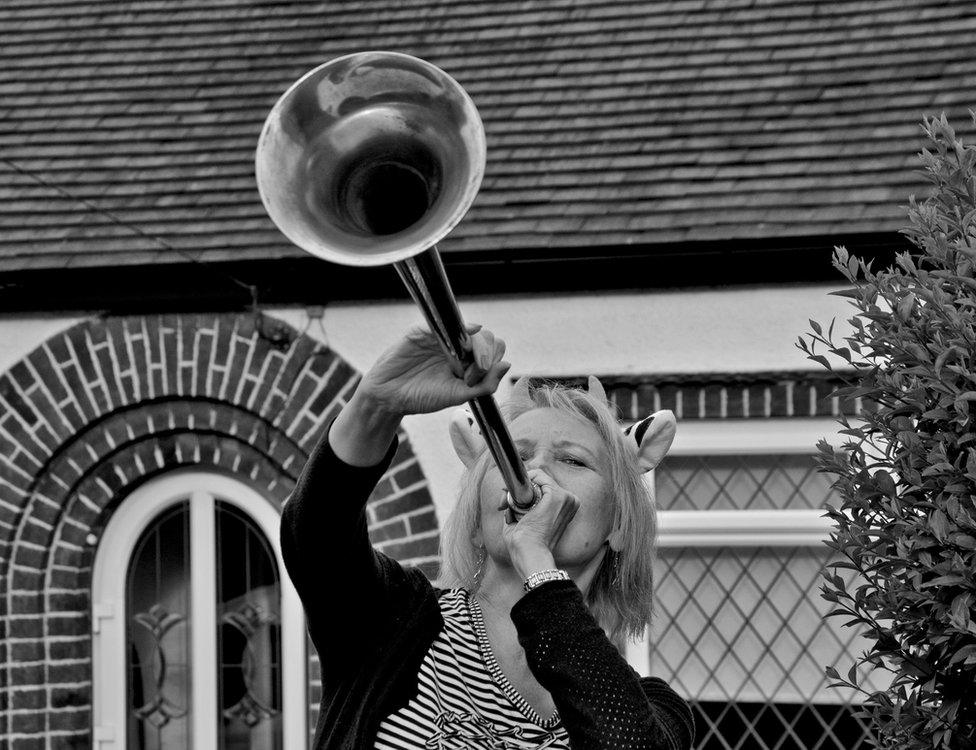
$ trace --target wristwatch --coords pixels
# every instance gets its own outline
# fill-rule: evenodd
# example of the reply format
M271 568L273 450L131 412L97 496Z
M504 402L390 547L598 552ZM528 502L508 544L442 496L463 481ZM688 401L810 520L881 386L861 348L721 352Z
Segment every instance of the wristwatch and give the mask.
M558 580L571 580L567 572L559 569L548 569L533 573L523 582L523 587L526 592L530 591L547 582Z

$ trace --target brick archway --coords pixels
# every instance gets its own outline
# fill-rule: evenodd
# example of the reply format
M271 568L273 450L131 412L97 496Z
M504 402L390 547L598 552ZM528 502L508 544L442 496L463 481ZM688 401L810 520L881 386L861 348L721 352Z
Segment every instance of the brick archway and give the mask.
M43 747L56 736L67 747L90 742L91 666L90 582L94 554L102 530L120 501L149 477L187 465L234 474L280 505L289 493L311 448L355 387L359 374L335 353L293 330L286 330L289 346L263 335L261 322L252 316L198 315L118 318L85 321L50 339L0 377L0 574L7 652L2 656L9 688L4 735L19 737L23 747ZM404 434L392 467L369 501L370 532L375 544L403 562L436 572L437 520L426 482Z

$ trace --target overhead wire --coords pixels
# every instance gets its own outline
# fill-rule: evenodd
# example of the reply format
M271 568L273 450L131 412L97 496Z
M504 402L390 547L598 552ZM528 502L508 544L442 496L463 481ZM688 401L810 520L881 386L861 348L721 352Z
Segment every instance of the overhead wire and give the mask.
M0 156L0 162L18 174L84 207L87 212L107 218L111 223L188 260L193 263L247 291L250 299L250 309L254 319L255 328L261 338L280 350L287 350L293 341L284 328L276 327L274 331L268 333L264 324L265 315L261 310L257 285L250 284L223 270L219 270L211 263L202 260L186 250L173 245L157 235L147 232L141 227L120 217L113 212L98 205L86 198L74 194L62 185L47 180L32 170L26 168L9 158Z
M218 271L207 262L200 259L187 251L172 245L161 237L147 232L137 225L125 220L108 210L83 197L76 195L61 185L44 179L34 171L25 168L9 158L0 157L0 163L5 164L17 173L58 194L85 207L89 212L107 218L114 224L158 245L168 251L176 253L192 262L205 267L209 271L230 281L249 292L253 298L256 294L256 287L243 281L224 271Z

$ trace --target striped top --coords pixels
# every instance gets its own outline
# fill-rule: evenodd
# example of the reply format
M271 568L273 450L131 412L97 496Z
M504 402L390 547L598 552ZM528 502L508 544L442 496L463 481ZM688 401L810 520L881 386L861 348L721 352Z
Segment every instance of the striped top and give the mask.
M417 694L404 707L387 717L380 725L375 746L376 750L441 750L469 748L492 750L557 750L570 747L568 736L556 712L545 720L528 704L503 674L495 659L489 643L479 605L464 589L451 589L441 593L438 601L445 624L424 658L419 674Z

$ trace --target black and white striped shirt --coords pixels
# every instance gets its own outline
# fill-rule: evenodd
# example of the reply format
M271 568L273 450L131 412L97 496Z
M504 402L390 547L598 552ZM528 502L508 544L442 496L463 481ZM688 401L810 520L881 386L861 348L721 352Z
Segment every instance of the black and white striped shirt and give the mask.
M445 625L424 658L419 674L417 695L405 706L385 719L380 725L375 746L376 750L557 750L569 748L568 736L556 713L545 719L539 716L509 682L497 664L488 641L480 608L464 589L452 589L441 593L439 604Z

